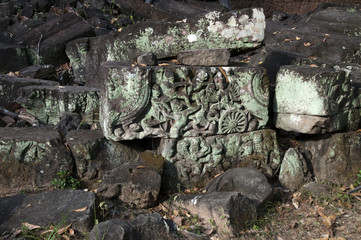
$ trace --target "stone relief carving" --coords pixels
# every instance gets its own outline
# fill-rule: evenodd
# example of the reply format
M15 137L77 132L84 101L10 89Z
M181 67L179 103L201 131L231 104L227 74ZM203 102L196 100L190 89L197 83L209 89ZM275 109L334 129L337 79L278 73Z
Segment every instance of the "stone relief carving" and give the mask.
M111 139L116 140L140 139L147 137L177 138L184 137L209 136L221 134L240 133L262 128L268 120L268 113L267 109L268 101L268 84L264 77L264 73L261 68L251 67L190 67L178 66L176 67L116 67L107 69L107 78L105 90L105 100L102 113L104 121L103 126ZM264 111L255 110L260 108Z

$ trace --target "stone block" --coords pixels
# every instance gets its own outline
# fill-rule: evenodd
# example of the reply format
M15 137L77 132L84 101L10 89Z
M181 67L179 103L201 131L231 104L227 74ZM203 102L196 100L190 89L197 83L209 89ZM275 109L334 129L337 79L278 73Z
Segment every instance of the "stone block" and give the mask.
M59 117L60 113L65 112L78 113L88 119L95 118L98 113L99 100L98 97L98 89L79 86L27 86L18 90L20 95L17 101L25 107L28 112L37 118L42 122L46 124L55 124L59 122Z
M117 239L121 240L126 239L134 239L151 240L155 239L160 240L168 240L179 239L176 234L177 232L173 225L169 221L165 219L158 213L153 213L149 214L142 214L138 216L132 221L123 221L116 219L105 221L95 226L89 235L89 240L96 240L100 239L109 240Z
M345 76L345 72L336 70L316 67L298 66L282 66L277 75L277 77L273 109L275 113L275 119L276 127L289 131L312 134L338 131L346 128L353 117L348 113L359 107L359 100L356 95L354 88Z
M35 189L49 189L53 187L50 182L56 178L58 172L71 172L73 167L73 161L70 154L62 143L60 135L57 131L45 128L0 128L0 195L15 193L22 191L32 191Z
M226 66L229 64L230 56L230 51L227 49L208 49L206 50L189 50L181 52L178 55L177 60L181 63L185 65L206 66Z
M154 137L170 138L221 135L246 132L264 128L268 120L268 82L263 68L259 67L192 67L178 66L164 67L122 66L115 62L109 62L102 67L102 75L105 82L101 93L100 116L102 129L106 138L116 141Z
M58 82L52 81L43 80L27 78L15 77L4 76L0 76L0 106L6 107L9 104L16 101L19 95L18 93L18 89L22 87L36 85L47 85L54 86L58 84Z
M0 43L0 71L2 72L17 71L29 65L30 64L27 56L25 48L22 46L15 45L4 43Z
M56 66L64 63L68 61L68 59L65 53L65 47L67 42L82 37L90 37L94 36L94 31L91 25L80 17L73 13L66 13L55 18L45 23L33 28L28 28L25 33L16 36L15 40L20 44L27 47L30 60L34 64L51 64Z
M303 183L304 179L304 166L306 162L305 162L304 158L300 152L297 149L291 148L286 151L283 159L282 162L279 175L279 180L282 186L292 191L296 191ZM307 170L307 165L306 168Z
M256 207L262 205L271 200L273 196L273 191L272 187L268 182L267 178L258 170L254 168L234 168L225 172L213 180L208 185L206 189L207 193L216 192L238 192L252 200L256 203Z
M187 185L191 183L203 183L221 172L231 168L240 167L250 167L259 168L268 177L272 177L281 164L280 153L275 131L271 130L260 130L247 133L237 134L221 135L209 137L186 137L182 139L162 139L160 144L159 151L166 160L164 173L164 177L167 181L171 181L171 185L176 185L178 180Z
M42 227L47 228L51 225L56 226L59 224L64 227L71 223L71 228L82 233L84 235L88 233L93 227L95 218L94 213L94 207L97 206L96 201L96 197L94 193L81 191L82 190L57 190L57 191L38 193L40 194L27 195L21 194L8 197L0 197L0 234L16 230L22 230L22 223L28 222L28 223ZM85 209L80 212L79 209Z
M92 86L100 86L102 83L93 78L98 74L98 69L103 62L110 61L129 61L133 63L137 57L146 52L151 52L155 54L157 59L173 57L177 56L179 52L187 50L222 48L227 48L231 50L245 50L260 46L264 38L265 18L262 9L254 8L225 13L214 11L200 16L176 23L158 22L144 22L132 25L117 34L112 34L91 38L75 40L67 45L66 51L69 58L74 69L75 77Z
M347 183L347 176L355 176L361 168L361 132L348 132L346 133L338 133L314 136L312 139L300 139L299 143L303 146L304 150L310 152L309 156L312 166L314 175L317 180L324 180L331 181L335 183Z
M234 239L240 232L240 231L246 227L246 223L257 218L257 209L255 203L238 192L215 192L211 193L193 195L179 196L176 201L172 203L171 208L174 209L180 208L185 209L192 215L197 215L201 218L205 219L206 222L212 221L215 225L217 229L218 236L221 239Z

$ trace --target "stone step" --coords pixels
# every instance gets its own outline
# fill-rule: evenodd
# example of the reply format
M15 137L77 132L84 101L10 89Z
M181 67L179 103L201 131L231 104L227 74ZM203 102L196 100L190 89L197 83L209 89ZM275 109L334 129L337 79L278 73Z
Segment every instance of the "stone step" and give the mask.
M25 107L29 113L39 119L42 123L49 124L57 124L59 121L59 115L63 112L78 113L88 119L97 118L99 102L98 92L98 88L91 88L80 86L28 86L19 89L19 93L20 95L17 101Z
M62 143L60 134L54 130L46 128L0 128L0 195L15 193L22 191L33 191L39 189L50 189L53 187L51 183L57 176L57 172L67 172L71 173L73 166L73 162L70 153Z
M148 137L155 138L176 138L184 136L207 136L221 134L238 133L251 131L264 128L268 120L268 83L263 67L188 67L179 65L166 67L149 67L137 66L133 67L123 66L116 62L109 62L102 67L102 77L105 82L101 96L101 124L105 137L115 141L137 139Z

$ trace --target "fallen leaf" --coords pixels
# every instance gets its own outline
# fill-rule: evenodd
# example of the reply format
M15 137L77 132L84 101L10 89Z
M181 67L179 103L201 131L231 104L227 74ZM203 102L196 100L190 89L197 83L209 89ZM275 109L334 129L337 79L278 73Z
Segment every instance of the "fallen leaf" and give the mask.
M178 60L174 59L173 59L170 61L177 64L181 64Z
M117 31L120 32L124 29L122 28L118 28Z
M161 66L170 66L170 64L168 63L161 63L157 65Z
M300 207L300 203L298 199L294 198L292 199L292 203L296 210L297 209Z
M6 76L15 76L14 72L10 72L6 74L8 75Z
M172 221L178 226L182 226L183 217L177 216L173 218Z
M296 40L300 40L301 38L296 36Z
M29 204L26 206L27 208L32 206L32 204Z
M69 68L69 63L67 62L65 63L60 65L60 68L64 70L68 70L70 67Z
M67 235L63 235L62 238L64 238L66 240L70 240L70 239Z
M32 230L42 228L40 226L31 224L27 222L25 222L21 224L30 230Z
M310 47L308 46L314 45L312 43L308 42L303 44L305 47Z
M13 233L11 237L14 238L17 236L21 233L23 232L21 231L23 230L19 229L17 230Z
M273 35L275 35L279 33L280 32L277 31L273 32Z
M293 40L289 39L284 39L283 42L291 42Z
M68 231L70 236L74 236L75 233L73 229L71 228L69 228Z
M70 211L77 212L82 212L86 210L87 208L88 207L83 207L83 208L72 210Z
M140 64L137 65L144 66L148 66L145 64L140 63Z
M62 228L57 231L58 236L59 235L62 235L64 232L65 234L70 227L72 225L70 224L68 225L67 226Z
M349 193L353 196L361 197L361 192L355 192L353 193Z
M311 64L310 67L319 67L319 66L315 64Z
M40 233L41 236L45 234L53 232L53 230L46 230Z
M294 229L298 227L298 223L297 222L293 223L290 227L292 229Z
M179 214L179 210L175 209L173 211L173 215L178 216Z
M309 58L314 59L314 60L318 58L314 55L310 55Z
M360 133L361 131L361 129L359 129L355 132Z
M345 192L351 188L347 186L343 186L338 188L340 189L340 190L344 192Z

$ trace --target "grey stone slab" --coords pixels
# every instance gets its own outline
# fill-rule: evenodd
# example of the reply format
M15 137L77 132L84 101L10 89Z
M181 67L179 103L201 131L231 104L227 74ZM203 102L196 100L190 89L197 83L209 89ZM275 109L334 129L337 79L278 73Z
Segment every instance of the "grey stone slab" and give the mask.
M266 129L266 130L253 131L248 133L223 135L208 137L186 137L182 139L162 139L160 143L159 151L166 160L166 163L163 177L170 182L164 182L165 185L170 183L174 185L179 181L185 185L196 183L203 183L225 170L236 167L253 167L258 168L268 177L272 177L280 165L280 152L275 131Z
M258 170L254 168L234 168L225 172L213 180L208 184L206 189L207 193L216 192L238 192L252 200L255 201L257 206L262 205L271 200L273 196L273 191L272 187L268 182L267 178Z
M292 191L295 191L303 184L304 180L304 164L306 163L303 156L302 155L297 149L291 148L286 151L281 164L279 176L279 180L282 186Z
M206 50L193 50L183 51L178 54L177 60L181 63L185 65L204 66L226 66L229 64L230 56L230 51L227 49L208 49Z
M156 55L157 59L163 58L176 57L179 52L186 50L224 48L235 50L240 49L246 50L260 46L264 38L265 18L262 9L256 8L251 9L242 9L238 11L223 13L215 11L183 21L175 23L159 22L142 22L138 24L134 24L122 30L122 32L91 38L75 40L67 45L66 51L74 70L75 77L86 83L88 86L100 86L102 82L98 82L93 78L98 74L98 70L102 63L109 61L128 61L133 63L139 55L148 52L152 52Z
M94 209L96 201L96 197L94 193L81 191L82 190L59 190L51 192L47 192L31 195L17 195L9 197L0 197L0 234L18 229L21 229L23 223L27 222L34 225L38 225L47 229L51 225L56 226L63 223L62 227L64 227L71 223L72 228L85 234L91 230L94 224L95 217L94 214ZM78 210L80 209L85 209L82 211Z
M58 85L58 82L52 81L43 80L28 78L16 77L4 76L0 76L0 106L6 107L9 104L16 101L19 95L18 90L19 88L27 86L38 85L48 85L53 86Z
M102 67L102 77L105 82L101 91L100 117L102 129L106 138L116 141L147 138L170 138L221 135L246 132L264 128L268 120L268 83L263 67L188 67L184 66L154 67L137 66L133 67L123 66L116 62L109 62Z
M57 173L62 171L67 172L71 172L73 167L73 161L69 152L62 143L60 135L57 131L45 128L0 128L0 195L15 193L22 191L33 191L37 189L49 189L53 187L50 182L57 177Z
M179 196L176 201L172 203L170 207L174 209L180 208L185 209L193 215L197 215L206 220L206 222L212 221L217 229L218 236L222 239L234 239L240 232L240 231L246 227L246 223L257 218L257 209L255 203L251 200L238 192L214 192L210 193L193 195Z
M87 119L92 119L97 117L98 113L99 100L98 93L99 92L97 88L91 88L80 86L27 86L19 89L19 98L16 100L25 107L29 113L38 118L42 122L48 124L55 124L59 122L59 117L62 112L78 113Z
M2 73L12 71L17 71L29 65L30 64L24 47L19 45L8 44L4 43L0 43L0 70Z
M349 176L356 175L361 168L361 133L357 132L348 132L344 133L326 134L312 137L312 139L300 139L299 142L303 147L305 151L309 151L309 159L312 164L314 176L318 180L325 180L337 183L346 183L346 177Z

